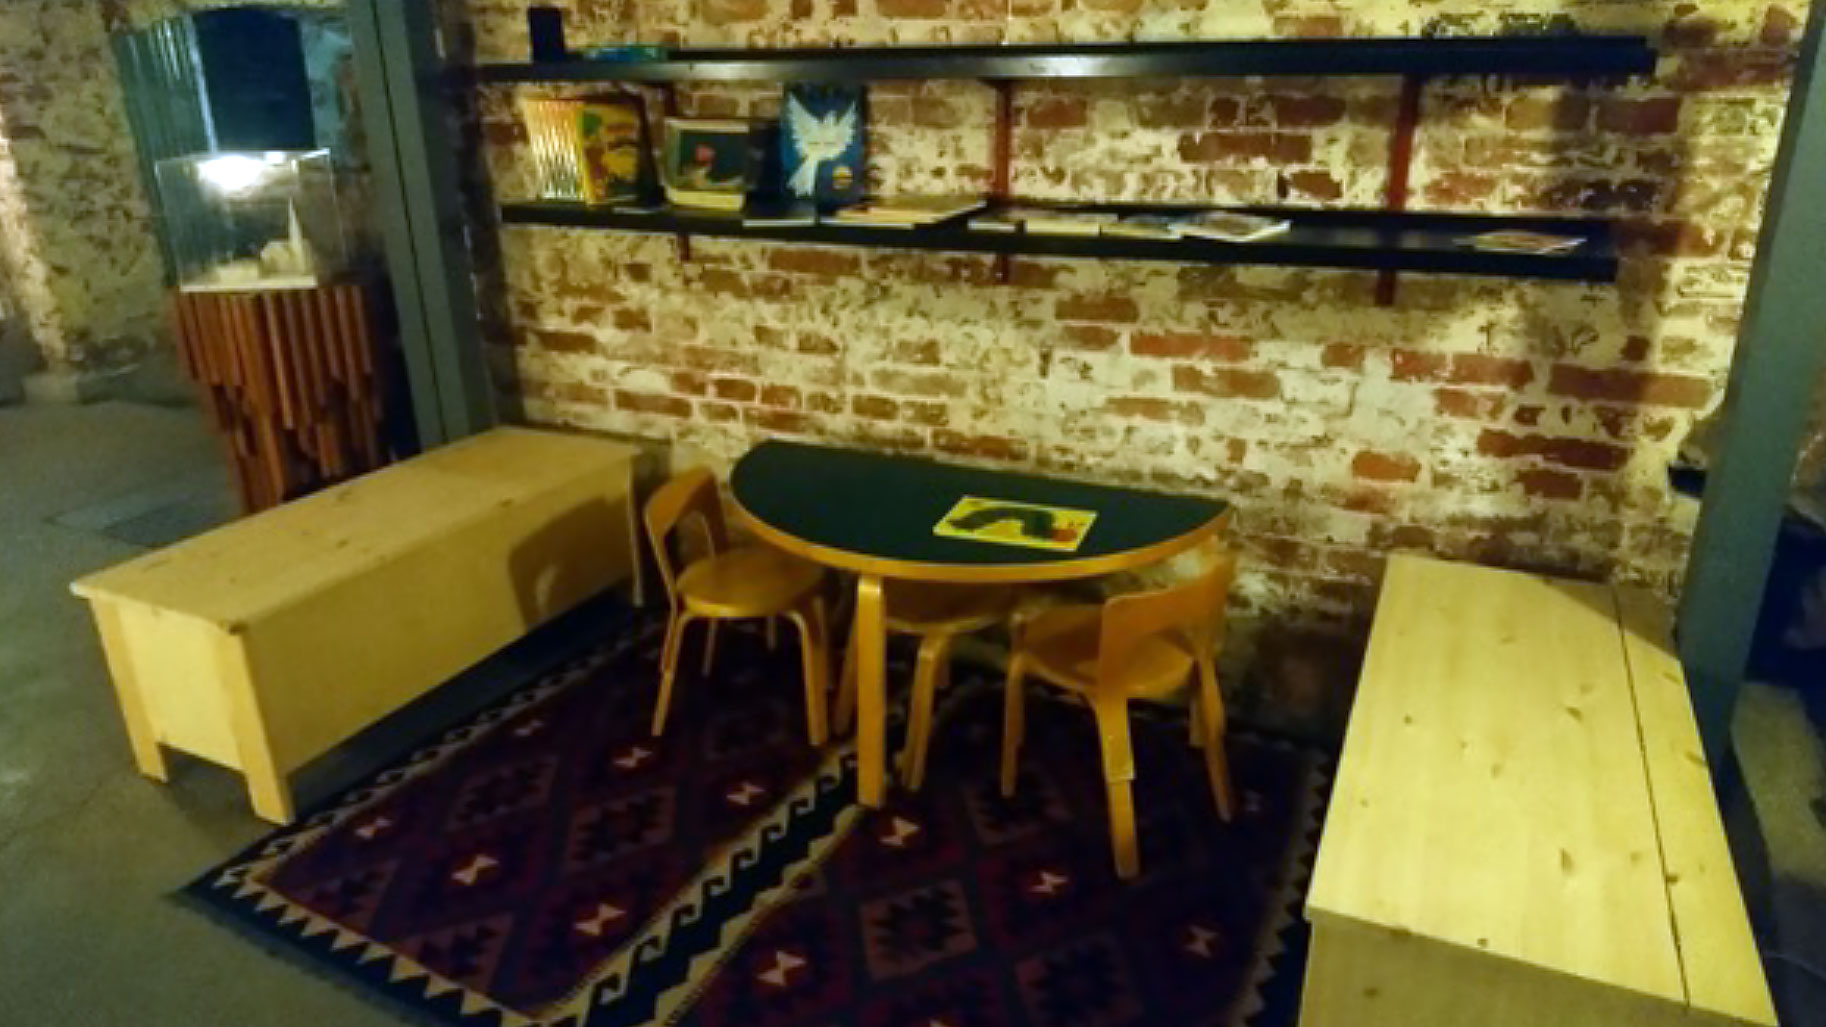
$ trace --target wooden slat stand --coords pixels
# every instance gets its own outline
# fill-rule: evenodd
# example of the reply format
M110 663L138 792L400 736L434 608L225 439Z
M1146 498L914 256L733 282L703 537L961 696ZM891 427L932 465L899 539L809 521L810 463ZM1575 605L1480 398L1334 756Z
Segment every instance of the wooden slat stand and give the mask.
M386 383L372 298L362 283L340 283L313 288L240 292L177 292L173 301L173 316L184 370L200 387L212 426L226 441L245 513L262 510L381 466L388 458L382 435Z

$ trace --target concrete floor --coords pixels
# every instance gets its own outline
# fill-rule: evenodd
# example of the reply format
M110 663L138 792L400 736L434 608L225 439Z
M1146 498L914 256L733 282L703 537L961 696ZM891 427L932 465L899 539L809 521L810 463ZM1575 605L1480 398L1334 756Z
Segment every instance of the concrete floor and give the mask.
M195 410L109 403L86 407L0 407L0 1025L338 1025L390 1024L396 1019L341 986L277 958L170 900L170 893L268 830L249 813L238 776L198 762L175 757L169 786L149 782L135 773L86 608L66 591L69 580L145 551L126 540L213 507L220 499L219 454ZM1791 694L1752 688L1736 727L1751 809L1763 825L1757 866L1745 866L1775 948L1817 966L1826 965L1826 826L1809 805L1826 793L1826 753ZM498 695L598 629L600 611L585 610L505 653L309 769L296 780L302 802L346 784L420 737ZM1790 1027L1826 1027L1826 983L1779 965L1771 970Z
M113 510L122 524L137 523L138 498L168 491L172 482L210 482L220 455L196 410L106 403L87 407L0 407L0 1024L69 1027L233 1024L238 1027L391 1024L400 1021L340 985L284 962L168 898L176 889L267 831L250 813L238 776L197 761L175 758L168 787L141 778L134 769L86 607L66 590L71 579L145 551L105 532ZM588 612L499 657L455 685L315 765L297 779L301 802L322 795L499 693L589 630Z

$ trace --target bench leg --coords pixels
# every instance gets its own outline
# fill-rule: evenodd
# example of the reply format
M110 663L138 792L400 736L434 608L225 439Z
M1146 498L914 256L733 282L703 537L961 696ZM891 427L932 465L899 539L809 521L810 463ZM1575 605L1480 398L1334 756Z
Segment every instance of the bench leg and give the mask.
M222 634L215 641L217 676L228 704L230 722L236 743L239 768L246 779L253 809L262 819L280 825L290 824L294 817L293 803L285 772L278 763L260 710L244 636Z
M154 728L134 667L119 609L113 602L95 599L91 604L136 766L143 776L162 782L168 781L168 767Z

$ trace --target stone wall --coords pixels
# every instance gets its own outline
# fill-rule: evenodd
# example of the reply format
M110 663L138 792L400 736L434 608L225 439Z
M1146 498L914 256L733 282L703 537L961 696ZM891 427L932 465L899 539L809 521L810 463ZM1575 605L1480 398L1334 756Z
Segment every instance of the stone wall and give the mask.
M1620 218L1626 256L1619 284L1595 286L1404 275L1393 307L1377 306L1373 275L1346 272L1015 259L1010 284L997 284L991 258L695 239L684 261L669 238L528 227L500 229L499 324L489 325L502 387L531 420L663 439L723 466L764 435L794 435L1233 498L1247 564L1236 598L1246 620L1362 628L1386 552L1403 546L1490 562L1677 588L1697 509L1666 488L1664 467L1690 422L1715 401L1728 366L1805 6L1795 2L1444 2L1421 5L1349 0L720 0L607 4L575 0L571 39L738 44L1371 35L1580 29L1649 33L1665 55L1652 81L1576 84L1452 78L1427 86L1414 168L1415 204L1431 208L1602 214ZM1373 79L1023 84L1016 91L1014 188L1032 198L1379 205L1399 82ZM977 83L897 83L871 90L871 183L888 193L981 189L990 183L992 92ZM477 118L493 195L528 195L513 89L484 89ZM493 60L524 58L523 3L448 0L458 49ZM685 112L709 115L774 115L778 90L696 86L680 96Z
M103 5L52 0L12 0L0 6L0 130L7 150L0 157L0 256L25 322L46 362L55 369L82 370L132 359L157 332L161 270L109 44Z

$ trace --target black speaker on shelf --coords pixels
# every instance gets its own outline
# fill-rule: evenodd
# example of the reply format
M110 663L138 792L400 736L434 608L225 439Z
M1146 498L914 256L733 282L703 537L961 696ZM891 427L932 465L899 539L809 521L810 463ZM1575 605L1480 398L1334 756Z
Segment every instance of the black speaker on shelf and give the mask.
M535 62L552 62L563 61L567 55L564 36L563 11L555 6L536 5L529 8L527 13L531 51L531 59Z

